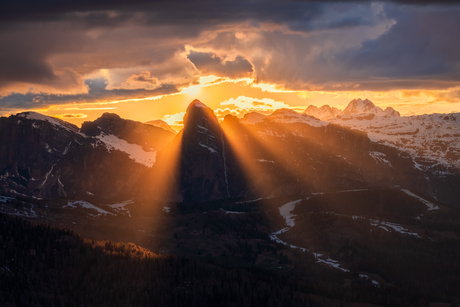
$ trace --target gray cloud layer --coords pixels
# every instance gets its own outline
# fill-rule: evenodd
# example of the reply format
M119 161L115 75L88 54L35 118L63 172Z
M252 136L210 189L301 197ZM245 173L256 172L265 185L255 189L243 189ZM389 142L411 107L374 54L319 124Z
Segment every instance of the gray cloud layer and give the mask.
M107 90L107 81L104 79L89 79L84 82L88 87L88 93L84 94L63 95L44 93L34 94L36 93L29 93L25 94L15 93L0 98L0 110L14 109L19 108L27 109L28 108L36 108L55 104L59 104L85 102L100 102L106 100L119 100L135 98L143 98L174 93L179 90L173 85L164 85L152 90L136 89L132 90L126 89L119 89Z

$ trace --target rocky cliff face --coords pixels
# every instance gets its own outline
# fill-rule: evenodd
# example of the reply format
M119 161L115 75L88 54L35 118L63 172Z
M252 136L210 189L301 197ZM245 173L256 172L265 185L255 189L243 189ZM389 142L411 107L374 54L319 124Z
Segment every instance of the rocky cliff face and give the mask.
M174 135L167 131L154 127L131 121L124 120L115 115L105 114L93 123L85 123L81 129L64 121L32 112L25 112L8 118L0 117L0 186L3 194L31 196L39 198L115 199L129 197L135 192L140 177L155 160L156 150L161 149Z

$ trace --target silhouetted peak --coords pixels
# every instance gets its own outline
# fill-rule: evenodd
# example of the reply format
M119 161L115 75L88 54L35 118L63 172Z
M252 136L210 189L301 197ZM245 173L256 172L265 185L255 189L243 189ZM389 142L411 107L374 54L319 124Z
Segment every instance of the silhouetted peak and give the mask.
M210 108L207 106L199 100L197 99L196 99L192 101L189 105L187 109L192 108L190 107L206 108Z
M121 119L121 118L118 114L106 112L102 114L100 118L109 119Z

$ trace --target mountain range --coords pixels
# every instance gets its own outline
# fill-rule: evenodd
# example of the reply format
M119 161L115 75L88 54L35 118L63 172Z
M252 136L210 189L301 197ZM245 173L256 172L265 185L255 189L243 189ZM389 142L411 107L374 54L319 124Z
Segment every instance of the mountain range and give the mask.
M76 289L82 305L99 305L103 303L141 305L139 299L162 306L177 305L216 306L227 296L225 306L281 305L300 306L349 306L351 302L376 306L405 306L405 301L414 306L426 306L430 302L456 302L459 286L458 273L460 254L459 167L445 158L457 141L455 134L459 129L456 114L436 114L404 118L392 109L382 110L369 101L353 100L346 113L326 106L320 108L323 115L332 109L334 116L317 118L307 112L299 113L289 109L279 109L268 115L251 112L240 118L228 115L220 122L211 108L196 99L187 107L182 130L177 133L160 121L144 123L124 119L107 112L94 121L86 122L79 128L62 120L29 111L0 119L0 279L2 283L0 301L15 304L30 305L38 300L46 305L75 302ZM437 149L432 156L404 144L430 144L444 128L453 142ZM409 131L416 123L420 128L416 134L391 135L396 131Z
M92 201L111 202L137 198L145 202L153 200L171 200L188 203L225 199L274 196L362 188L399 186L436 199L442 203L457 204L460 195L454 187L459 183L459 141L460 133L459 114L438 114L404 117L390 107L384 111L368 100L354 99L343 111L326 106L319 108L309 106L303 114L287 109L280 109L267 116L256 113L248 113L242 119L228 115L220 123L212 110L197 99L189 105L184 120L184 128L177 134L163 122L142 123L123 119L115 114L105 113L95 121L85 123L79 128L62 120L32 112L26 112L0 119L0 185L3 195L12 196L16 195L46 199L66 198Z

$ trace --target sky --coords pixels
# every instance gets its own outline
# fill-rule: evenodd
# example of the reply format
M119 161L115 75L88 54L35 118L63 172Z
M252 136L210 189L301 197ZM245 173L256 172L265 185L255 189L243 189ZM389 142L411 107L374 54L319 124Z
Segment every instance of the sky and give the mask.
M77 1L51 0L34 1L24 0L5 0L0 3L0 115L5 116L28 110L62 118L78 125L87 120L94 120L105 112L116 113L125 118L141 121L160 119L179 127L187 105L196 98L213 108L220 119L230 113L239 116L251 111L268 113L278 108L291 108L301 112L309 105L330 105L342 109L354 98L368 98L382 108L391 106L403 115L460 112L460 4L456 1L407 0L374 2L368 1L309 1L219 0L156 1L86 0Z

